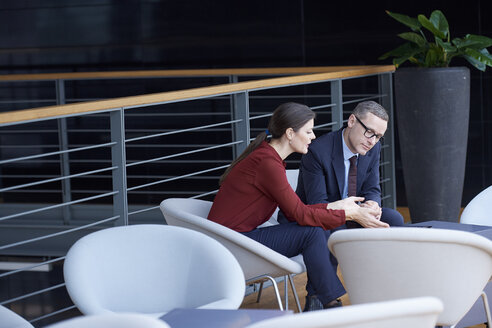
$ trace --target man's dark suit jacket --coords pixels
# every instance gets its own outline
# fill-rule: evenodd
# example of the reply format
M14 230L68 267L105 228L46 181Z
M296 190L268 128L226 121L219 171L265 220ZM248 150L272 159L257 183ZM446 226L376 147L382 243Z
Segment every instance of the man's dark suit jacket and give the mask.
M306 204L328 203L342 199L345 171L343 155L342 134L342 128L340 130L328 133L314 140L309 147L308 153L302 156L299 175L298 184L296 192L302 201ZM365 200L374 200L381 206L381 194L379 168L380 150L381 146L379 142L364 156L358 155L357 176L357 196L365 197Z

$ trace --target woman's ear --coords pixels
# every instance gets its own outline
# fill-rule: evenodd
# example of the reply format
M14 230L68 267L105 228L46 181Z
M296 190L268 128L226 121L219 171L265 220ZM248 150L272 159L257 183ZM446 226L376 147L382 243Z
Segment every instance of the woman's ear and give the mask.
M293 139L295 131L294 132L293 128L288 128L287 130L286 128L285 134L289 141Z

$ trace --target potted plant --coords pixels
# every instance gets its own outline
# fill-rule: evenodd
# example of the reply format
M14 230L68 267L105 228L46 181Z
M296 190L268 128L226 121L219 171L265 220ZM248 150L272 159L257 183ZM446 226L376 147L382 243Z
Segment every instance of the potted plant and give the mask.
M492 66L492 57L486 48L492 46L492 39L484 36L468 34L460 38L451 38L448 22L441 11L435 9L428 18L422 14L415 18L387 11L388 15L410 28L411 31L397 35L406 41L403 45L382 55L380 59L394 57L393 62L397 69L394 76L395 88L396 115L407 198L412 222L420 222L430 220L458 221L460 211L464 180L468 134L470 94L470 73L468 67L448 67L454 57L462 57L478 70L485 71L486 66ZM418 67L399 67L408 61Z

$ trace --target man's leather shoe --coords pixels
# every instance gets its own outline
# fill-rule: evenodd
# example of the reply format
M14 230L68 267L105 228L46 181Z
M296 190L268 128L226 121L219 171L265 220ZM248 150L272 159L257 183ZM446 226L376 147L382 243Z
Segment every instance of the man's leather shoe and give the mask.
M323 305L316 295L312 295L314 296L306 296L306 301L305 306L303 312L314 311L318 310L322 310L324 308Z
M333 300L326 304L322 304L322 303L315 294L312 296L306 296L306 301L305 306L303 312L313 311L332 308L340 307L342 306L342 302L338 299Z
M324 309L340 307L342 306L342 303L340 299L336 299L332 301L327 304L323 305Z

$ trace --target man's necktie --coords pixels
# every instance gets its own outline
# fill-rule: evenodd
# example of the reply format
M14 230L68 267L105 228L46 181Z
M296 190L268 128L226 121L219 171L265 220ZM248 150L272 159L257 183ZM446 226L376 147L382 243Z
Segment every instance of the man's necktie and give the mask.
M349 159L350 163L350 165L348 177L348 196L356 196L357 186L357 163L356 165L357 160L357 156L354 156Z

